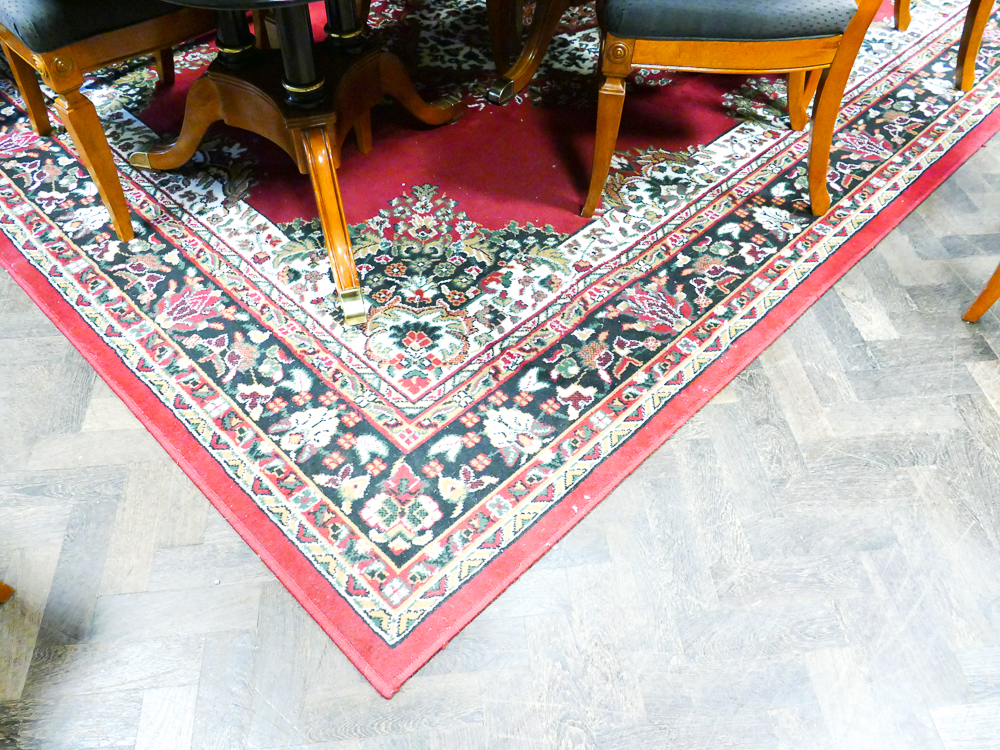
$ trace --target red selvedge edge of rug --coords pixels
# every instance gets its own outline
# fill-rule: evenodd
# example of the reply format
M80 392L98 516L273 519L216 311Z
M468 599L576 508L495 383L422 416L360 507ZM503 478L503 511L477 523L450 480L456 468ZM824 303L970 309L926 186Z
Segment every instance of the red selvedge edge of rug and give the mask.
M433 612L397 648L388 647L333 589L173 415L30 264L5 235L0 234L0 263L110 386L274 574L383 697L390 698L401 685L572 528L672 434L805 312L811 305L1000 128L1000 108L989 115L796 288L759 323L733 343L724 357L712 364L556 506Z

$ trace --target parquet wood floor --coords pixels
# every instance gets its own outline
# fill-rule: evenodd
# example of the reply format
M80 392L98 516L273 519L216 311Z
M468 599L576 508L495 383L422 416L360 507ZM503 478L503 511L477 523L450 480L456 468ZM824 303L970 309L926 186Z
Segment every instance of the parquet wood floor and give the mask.
M0 746L13 748L176 750L588 749L979 750L1000 749L1000 318L992 311L976 326L959 317L1000 260L1000 139L996 137L577 527L387 702L377 695L65 340L5 274L0 281L0 576L18 591L0 610Z

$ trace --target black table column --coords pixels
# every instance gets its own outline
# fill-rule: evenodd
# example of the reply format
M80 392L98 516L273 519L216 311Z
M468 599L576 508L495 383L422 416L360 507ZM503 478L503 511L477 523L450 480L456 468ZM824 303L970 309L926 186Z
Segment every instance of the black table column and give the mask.
M308 5L303 4L290 7L278 6L273 9L280 43L284 73L283 85L286 101L293 106L307 108L314 107L324 99L326 94L324 77L317 73Z
M220 62L228 68L235 69L242 67L255 53L255 39L249 28L246 11L218 10L217 38L218 58Z
M354 0L325 0L327 16L327 24L325 29L329 42L340 51L347 53L356 53L360 51L362 44L362 35L365 25L360 18Z

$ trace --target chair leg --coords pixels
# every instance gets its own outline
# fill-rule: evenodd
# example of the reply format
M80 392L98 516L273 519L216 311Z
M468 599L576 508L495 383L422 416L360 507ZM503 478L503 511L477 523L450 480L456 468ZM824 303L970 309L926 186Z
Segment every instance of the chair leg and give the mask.
M807 105L803 105L804 92L806 80L806 71L793 71L788 73L787 86L787 101L792 130L800 131L804 128L807 120L806 115Z
M789 73L788 80L788 106L792 129L798 131L803 130L808 122L807 110L816 92L822 73L822 69L814 69L807 71L794 71Z
M975 74L976 60L982 40L983 34L993 6L993 0L971 0L963 28L956 68L956 87L964 91L970 90L975 82Z
M581 213L585 217L591 217L601 197L609 173L620 124L625 94L625 85L624 78L609 75L599 91L596 137L592 173L588 195Z
M158 77L157 88L169 87L174 84L175 76L173 53L172 48L168 47L154 52L155 65Z
M25 101L29 119L35 132L40 136L48 136L51 132L51 124L49 120L46 105L35 69L12 49L3 43L3 49L18 87Z
M265 27L265 17L267 12L263 10L255 10L251 12L251 16L254 29L255 43L257 48L263 50L270 50L271 46L267 30Z
M841 84L839 94L831 90L837 88L836 82L831 86L828 69L823 74L818 90L817 100L814 110L810 148L808 181L812 214L819 216L825 214L829 209L831 201L827 181L827 175L833 132L846 80Z
M88 169L95 182L102 199L111 214L112 221L119 238L124 242L134 238L128 205L125 199L110 147L93 104L76 87L65 91L59 91L55 106L78 150L81 160Z
M980 294L963 315L963 319L969 322L977 322L982 316L1000 297L1000 265L996 270Z
M875 0L865 0L848 26L830 67L824 70L819 80L813 116L809 162L809 187L812 213L817 216L825 214L829 209L831 201L827 184L827 174L833 133L847 83L861 44L880 4Z
M910 0L894 0L894 12L895 28L902 31L907 29L911 21L910 10Z

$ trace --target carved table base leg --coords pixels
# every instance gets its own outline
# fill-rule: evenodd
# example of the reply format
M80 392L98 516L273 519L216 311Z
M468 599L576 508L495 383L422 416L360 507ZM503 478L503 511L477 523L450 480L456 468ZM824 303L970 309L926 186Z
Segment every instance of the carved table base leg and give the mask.
M130 155L129 162L137 168L163 170L175 169L188 162L196 151L207 130L214 122L224 119L220 96L213 80L207 76L203 76L194 82L188 92L181 132L174 142L163 144L145 152L137 152Z
M315 196L346 325L363 325L367 318L358 275L351 248L348 230L334 164L334 149L330 141L330 133L326 127L312 127L299 132L308 162L310 176Z
M416 91L406 70L399 58L390 53L379 53L379 81L381 92L393 97L421 122L431 125L439 125L448 123L457 119L461 113L456 107L457 100L448 98L432 103L425 102Z
M499 78L488 91L488 99L492 104L505 104L509 101L527 85L537 71L564 12L573 4L572 0L538 0L528 36L520 56L511 68Z

